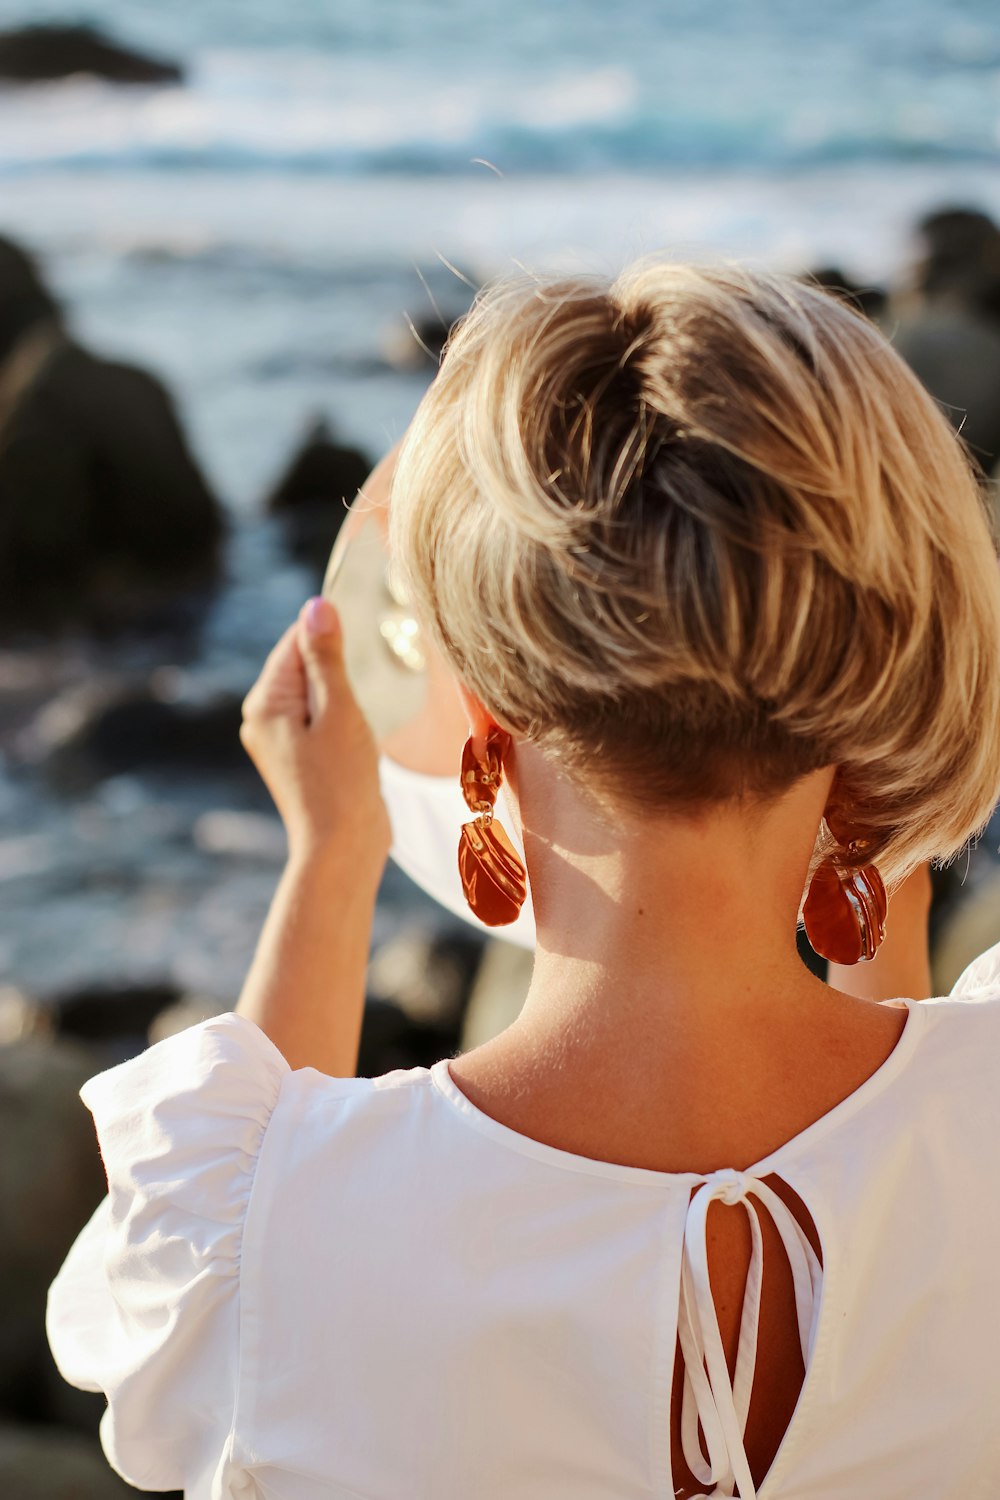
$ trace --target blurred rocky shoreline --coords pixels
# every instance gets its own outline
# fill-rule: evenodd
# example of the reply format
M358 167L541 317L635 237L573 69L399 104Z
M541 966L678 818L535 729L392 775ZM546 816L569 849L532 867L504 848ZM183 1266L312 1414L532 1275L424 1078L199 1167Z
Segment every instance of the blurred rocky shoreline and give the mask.
M174 1030L233 1007L285 854L283 829L238 739L241 702L275 637L318 583L345 510L372 461L313 420L253 516L236 516L218 500L197 463L167 386L142 368L103 360L78 342L36 262L17 244L0 239L0 1114L5 1141L0 1156L0 1494L19 1500L95 1500L131 1492L109 1470L95 1442L103 1402L65 1387L52 1366L43 1329L45 1292L74 1236L102 1196L103 1177L90 1123L76 1095L83 1080ZM376 920L361 1064L365 1074L430 1062L456 1050L484 949L481 938L388 870Z

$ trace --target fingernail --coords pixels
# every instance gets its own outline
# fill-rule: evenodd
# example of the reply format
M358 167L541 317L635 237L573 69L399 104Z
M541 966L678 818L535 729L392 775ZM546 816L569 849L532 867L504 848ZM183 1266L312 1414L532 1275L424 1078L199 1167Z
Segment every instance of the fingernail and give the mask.
M307 630L313 635L320 635L328 632L331 624L329 607L323 598L318 596L311 599L307 605L305 617Z

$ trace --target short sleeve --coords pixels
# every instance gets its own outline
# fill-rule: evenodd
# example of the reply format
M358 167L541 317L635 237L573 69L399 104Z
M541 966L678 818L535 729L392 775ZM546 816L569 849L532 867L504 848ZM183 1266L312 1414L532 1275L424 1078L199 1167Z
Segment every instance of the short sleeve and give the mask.
M971 999L979 997L1000 999L1000 942L971 962L954 985L951 992L951 996Z
M263 1140L289 1064L252 1021L227 1014L157 1044L141 1056L89 1080L80 1095L93 1115L108 1177L109 1193L77 1240L49 1292L47 1331L56 1363L69 1384L105 1393L108 1403L100 1436L111 1465L138 1488L163 1490L205 1486L228 1452L238 1388L240 1349L240 1264L243 1232Z

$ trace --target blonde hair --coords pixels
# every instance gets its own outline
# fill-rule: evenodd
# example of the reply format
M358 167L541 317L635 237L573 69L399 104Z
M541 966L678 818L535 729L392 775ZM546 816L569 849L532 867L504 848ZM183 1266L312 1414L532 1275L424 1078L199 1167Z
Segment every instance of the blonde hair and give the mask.
M404 445L392 490L392 544L420 614L460 678L501 722L550 752L581 782L618 799L695 810L730 796L772 797L810 770L835 763L839 798L865 831L886 878L898 878L922 858L951 856L984 824L1000 792L1000 574L977 485L962 447L932 400L872 324L816 287L727 265L706 267L644 262L610 285L585 279L501 282L481 296L454 336Z

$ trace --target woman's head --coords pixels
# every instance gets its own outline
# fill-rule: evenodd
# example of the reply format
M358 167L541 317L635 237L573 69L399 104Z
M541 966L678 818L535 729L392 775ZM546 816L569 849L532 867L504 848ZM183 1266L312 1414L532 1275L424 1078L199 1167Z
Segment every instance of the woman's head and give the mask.
M481 297L454 337L402 451L393 491L393 543L422 614L459 677L502 723L549 753L579 782L620 803L693 813L734 797L770 799L811 770L838 765L835 795L863 827L890 877L929 855L950 855L984 821L1000 788L1000 577L976 483L947 421L873 326L812 286L738 268L643 263L610 286L584 281L502 283Z

